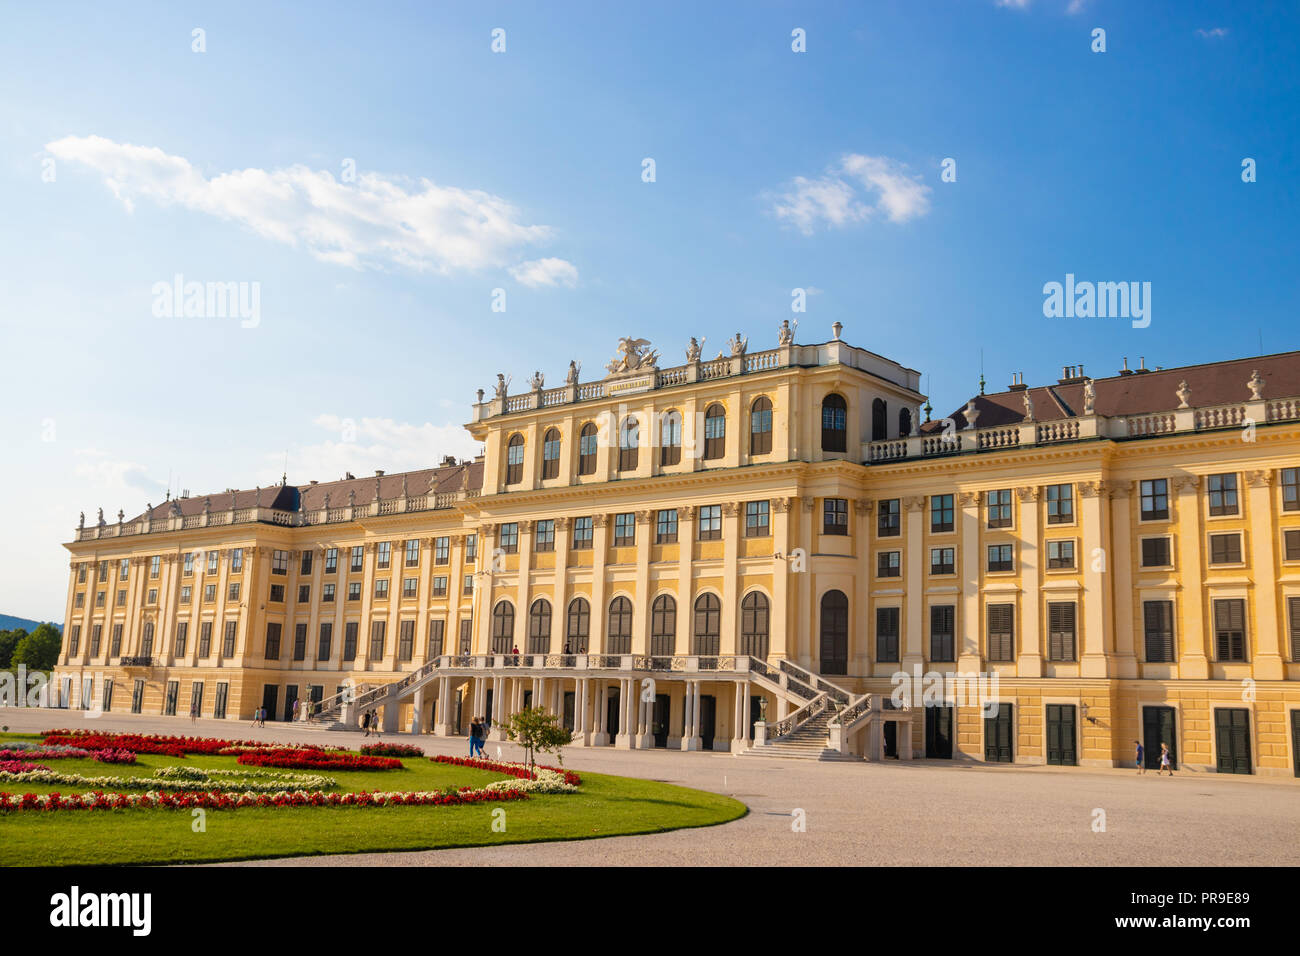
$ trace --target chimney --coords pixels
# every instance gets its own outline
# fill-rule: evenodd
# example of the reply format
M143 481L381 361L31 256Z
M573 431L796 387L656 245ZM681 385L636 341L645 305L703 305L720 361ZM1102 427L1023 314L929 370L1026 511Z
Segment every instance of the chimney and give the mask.
M309 484L313 486L318 484L318 480L310 480Z
M1144 356L1140 356L1140 364L1139 368L1134 371L1138 374L1144 374L1150 372L1151 370L1146 368L1145 364L1145 360Z
M345 476L344 480L355 480L355 476L350 472L345 472Z
M1015 372L1012 376L1012 381L1009 387L1009 391L1017 392L1021 391L1025 391L1027 387L1024 382L1022 372Z
M455 466L457 463L455 456L449 455L444 455L441 461L440 467L448 467Z
M1124 365L1118 374L1123 376L1132 375L1134 370L1129 369L1127 357L1125 355L1124 360Z
M386 471L377 469L375 472L375 477L380 477L384 476L385 472Z
M1083 365L1076 365L1062 367L1062 377L1057 383L1061 385L1078 383L1084 381Z

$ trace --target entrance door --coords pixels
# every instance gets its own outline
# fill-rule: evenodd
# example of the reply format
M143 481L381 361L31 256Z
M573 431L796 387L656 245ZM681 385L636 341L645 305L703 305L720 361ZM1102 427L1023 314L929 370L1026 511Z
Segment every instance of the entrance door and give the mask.
M1215 712L1215 719L1217 754L1217 772L1222 773L1250 774L1252 771L1250 749L1249 710L1242 708L1217 708Z
M294 717L293 710L293 706L298 697L298 685L287 685L286 689L284 721L292 721Z
M926 758L952 759L952 730L953 712L951 707L928 707L926 711Z
M1009 763L1013 761L1013 744L1012 729L1013 705L1000 701L996 715L984 717L985 743L985 762L1005 762Z
M164 714L170 716L174 716L176 712L179 690L179 681L168 681L166 687Z
M138 679L134 681L131 710L132 713L137 714L142 713L142 709L145 681Z
M1077 764L1075 707L1071 705L1049 704L1046 709L1047 725L1047 764L1054 765L1072 766Z
M610 689L607 701L606 730L611 743L619 731L620 691L616 689Z
M493 712L493 690L490 688L486 690L486 710L484 714L474 716L481 716L490 722Z
M669 732L670 696L665 694L657 694L653 705L651 731L653 735L655 747L663 748L667 747L668 736Z
M1300 710L1292 710L1290 714L1291 718L1292 750L1295 776L1300 777Z
M754 725L763 719L761 703L763 699L760 695L751 695L749 702L749 739L753 741L753 729Z
M575 729L575 712L576 702L575 693L571 691L566 691L563 695L562 715L563 713L562 723L563 727L571 732Z
M895 721L885 721L883 727L883 757L887 758L898 759L897 733L898 723Z
M700 695L700 734L702 741L701 745L702 749L712 750L714 738L716 734L716 697L709 695Z
M268 719L275 720L275 715L277 711L278 695L278 687L274 685L264 685L264 691L262 704Z
M193 681L191 695L191 713L198 716L202 715L202 707L204 686L202 681Z
M847 675L848 641L848 598L838 590L827 591L821 600L820 641L820 669L823 674Z
M1152 706L1143 708L1143 730L1144 764L1147 769L1160 769L1161 742L1168 745L1170 754L1171 768L1177 769L1175 729L1175 711L1173 707Z

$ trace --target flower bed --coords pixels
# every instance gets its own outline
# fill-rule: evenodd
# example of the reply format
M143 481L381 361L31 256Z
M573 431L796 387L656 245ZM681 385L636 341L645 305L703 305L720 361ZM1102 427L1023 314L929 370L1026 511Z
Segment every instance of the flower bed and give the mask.
M0 759L0 774L7 775L23 774L40 771L49 771L50 768L44 765L21 760L9 759Z
M259 741L147 734L127 734L107 733L85 730L52 730L44 733L46 746L68 746L89 750L121 749L133 752L179 757L191 754L237 756L242 753L289 749L336 751L343 749L337 746L273 743Z
M119 749L89 750L65 746L40 746L36 747L15 748L9 747L0 750L0 762L32 760L81 759L92 759L99 762L114 764L136 764L136 754L130 751Z
M421 748L411 745L395 743L365 745L359 748L362 755L398 757L422 757L426 754Z
M221 810L255 807L338 807L449 806L479 803L516 801L528 799L527 794L518 789L495 790L468 788L452 792L437 791L330 793L300 790L269 793L227 793L189 790L175 793L153 791L141 794L93 792L81 795L0 793L0 812L83 810L162 809L184 809L197 808Z
M279 749L269 751L247 752L237 756L237 762L244 765L288 768L355 771L374 771L404 768L401 761L394 758L343 753L311 749Z
M152 776L91 777L73 773L56 772L46 768L9 771L0 766L0 782L29 783L84 787L93 789L116 788L122 789L192 791L203 787L212 792L275 792L289 789L317 790L337 786L334 779L318 775L176 767L159 768Z
M492 761L481 759L438 755L429 758L435 762L503 773L525 780L535 779L530 773L527 764ZM580 786L582 781L578 774L561 768L539 765L534 768L540 773L546 771L560 775L562 782L574 788Z

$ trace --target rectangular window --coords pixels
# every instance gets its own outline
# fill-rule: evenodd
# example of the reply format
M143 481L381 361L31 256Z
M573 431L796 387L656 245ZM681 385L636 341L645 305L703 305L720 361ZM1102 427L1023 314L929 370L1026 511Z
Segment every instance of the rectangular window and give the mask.
M285 590L284 585L278 584L270 584L270 594L269 598L272 603L283 603L285 598Z
M149 605L156 605L158 600L158 590L150 588L147 593L147 599L146 603Z
M125 581L128 579L129 571L129 559L121 559L119 562L119 581Z
M877 553L877 576L883 578L901 577L901 551L886 551Z
M470 655L472 648L472 633L473 623L471 619L467 618L461 620L460 624L459 645L459 653L462 655Z
M987 572L1006 572L1014 570L1013 557L1013 545L1009 544L1000 544L987 546Z
M377 543L377 568L382 569L388 569L391 564L391 542L385 541Z
M1146 567L1166 567L1171 565L1171 542L1169 537L1158 537L1156 538L1142 538L1141 543L1141 566Z
M462 594L468 596L473 594L473 585L474 579L472 574L465 574L463 580Z
M1289 633L1289 640L1292 662L1300 662L1300 596L1287 597Z
M74 657L78 652L80 640L81 625L73 625L70 632L68 650L68 657Z
M552 552L555 548L555 521L550 519L536 521L534 528L534 549L538 552Z
M1283 535L1284 549L1284 559L1287 561L1300 561L1300 530L1286 530Z
M412 660L413 655L415 622L411 620L403 620L399 624L398 660L404 662Z
M592 545L593 527L593 518L589 517L578 517L573 519L573 534L572 547L576 550L590 549Z
M955 573L955 548L936 548L931 550L931 575L946 575Z
M419 563L420 547L419 539L407 539L405 542L405 552L404 563L405 567L410 568L418 567Z
M380 661L384 658L386 631L386 620L377 620L372 622L372 628L369 652L369 656L372 661Z
M465 560L468 562L475 562L477 557L477 535L471 534L466 536L465 541Z
M769 501L746 502L746 537L765 537L770 536L770 516L769 511L770 505Z
M306 549L301 552L300 563L300 574L305 576L311 574L313 563L313 550Z
M379 599L386 599L389 594L389 582L387 578L375 580L374 598Z
M1284 511L1300 511L1300 468L1280 469L1280 484L1282 496L1282 507Z
M228 586L228 600L236 603L239 599L240 591L240 582L231 582Z
M338 558L338 548L331 547L326 550L324 570L325 574L333 574L337 572Z
M1009 603L989 604L986 609L987 625L987 652L989 660L995 662L1010 662L1014 660L1014 605Z
M716 505L700 506L698 513L698 539L702 541L707 540L718 540L722 537L721 514L721 505Z
M656 523L656 544L676 543L678 539L678 513L676 509L664 509L658 511Z
M277 622L269 622L267 626L265 650L264 656L268 660L278 660L280 656L281 624Z
M200 623L200 633L197 654L198 659L207 659L211 654L211 641L213 625L211 621L204 621Z
M207 574L214 575L218 573L219 552L214 550L207 553Z
M79 609L84 607L84 603L85 597L84 593L78 592L75 596L75 607Z
M186 553L183 557L183 576L188 577L192 576L194 568L193 553Z
M155 555L150 557L149 572L149 576L152 580L158 578L160 574L160 564L161 560L160 556Z
M450 540L449 536L439 536L434 539L434 562L438 565L445 565L449 564L450 558Z
M117 593L117 607L124 607L126 604L127 593L126 589L119 589Z
M1157 600L1143 602L1145 657L1147 662L1170 663L1174 661L1173 610L1174 606L1172 601Z
M1167 479L1154 479L1140 481L1141 520L1167 520L1169 516L1168 501L1168 484Z
M1047 485L1046 490L1047 520L1049 524L1070 524L1074 521L1073 498L1073 484L1068 484Z
M234 548L230 554L230 571L233 573L241 573L243 564L243 548ZM215 573L215 568L212 569Z
M319 661L325 661L329 659L331 653L332 635L332 628L333 626L331 622L323 622L320 626L317 659Z
M954 530L954 495L930 495L931 513L931 533L937 533L950 532Z
M92 628L92 633L89 653L92 658L97 657L101 651L102 629L102 624L95 624Z
M310 585L304 584L299 586L297 600L299 604L307 604L310 600Z
M106 602L106 591L98 591L96 597L96 607L104 607Z
M336 586L334 583L327 583L323 585L322 600L325 603L333 603L335 600Z
M848 522L847 513L848 503L847 499L833 498L825 498L823 508L823 533L829 535L848 535Z
M180 603L183 605L187 605L191 603L192 595L192 589L189 585L181 587L180 598Z
M98 578L98 582L102 583L107 581L109 577L110 569L109 563L105 561L99 565Z
M204 586L204 603L210 603L215 601L216 593L216 584L208 584Z
M1210 564L1237 564L1242 562L1241 535L1237 533L1210 535Z
M1244 599L1225 599L1213 601L1216 660L1228 662L1246 662L1245 603Z
M448 576L434 576L432 579L432 597L445 598L448 592Z
M1048 569L1071 569L1075 567L1075 543L1071 540L1047 541L1048 563Z
M164 715L171 716L175 716L177 707L177 701L179 690L179 681L172 680L166 683L166 687L164 709Z
M307 633L307 624L305 622L295 624L295 631L293 657L293 661L304 661L306 657Z
M1012 524L1012 510L1011 499L1012 493L1010 489L1003 489L986 492L987 528L1010 528Z
M413 599L417 597L418 589L418 579L414 577L408 577L403 579L402 595L403 599Z
M930 660L934 662L955 662L955 605L938 605L930 607Z
M185 656L187 646L188 628L188 622L177 622L176 629L174 647L174 657L181 658Z
M900 536L901 530L900 499L885 499L877 501L877 534L881 537Z
M1049 661L1071 662L1076 660L1076 604L1072 602L1054 602L1048 604Z
M345 625L345 635L342 659L345 663L355 661L357 649L359 626L358 622L347 622Z
M349 582L348 587L348 601L359 601L361 596L361 582Z
M1209 512L1211 516L1220 516L1235 515L1239 512L1237 478L1236 474L1217 474L1208 476L1207 481L1207 488L1209 503Z
M614 546L618 547L635 545L635 513L622 513L615 515L615 523Z
M235 654L237 631L237 620L229 620L225 622L222 653L223 658L232 658Z
M364 546L359 545L351 547L350 558L350 570L353 572L360 572L363 570L364 556Z
M498 545L504 553L511 554L517 553L518 549L518 523L504 523L499 526L498 541Z
M86 582L88 564L84 562L78 565L77 578L77 584L83 584ZM189 564L191 556L187 554L186 557L186 563Z
M213 716L214 719L225 719L226 715L229 691L229 686L228 682L219 682L216 686L216 692Z
M429 642L428 652L427 656L431 659L439 657L444 654L444 645L445 621L441 620L430 621Z
M287 575L289 564L289 552L285 550L273 550L271 568L272 574L279 575Z
M896 607L877 607L876 612L876 661L881 662L898 662L899 656L900 609Z

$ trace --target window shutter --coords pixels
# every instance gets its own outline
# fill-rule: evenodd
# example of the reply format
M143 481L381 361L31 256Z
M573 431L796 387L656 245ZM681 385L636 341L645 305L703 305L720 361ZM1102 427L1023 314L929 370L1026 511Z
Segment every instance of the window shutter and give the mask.
M1288 601L1289 621L1289 632L1291 652L1291 658L1293 662L1300 661L1300 597L1289 597Z

